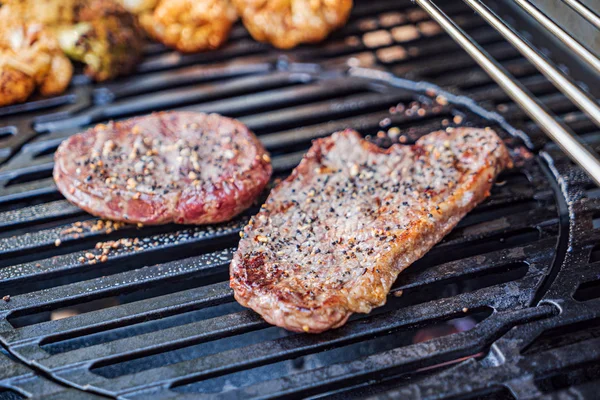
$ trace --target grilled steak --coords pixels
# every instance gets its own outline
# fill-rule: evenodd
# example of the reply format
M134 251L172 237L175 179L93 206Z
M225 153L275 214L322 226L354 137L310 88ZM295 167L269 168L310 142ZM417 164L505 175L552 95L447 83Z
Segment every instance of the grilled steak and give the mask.
M364 140L355 131L347 130L316 141L300 164L289 177L274 189L262 209L245 227L242 239L230 267L231 284L238 302L257 311L269 322L293 331L320 332L343 325L353 312L367 313L374 307L383 305L393 283L400 272L422 256L448 233L467 213L488 196L494 179L500 171L511 164L507 150L499 137L490 129L458 128L449 132L441 131L424 136L413 146L395 145L386 150Z
M67 199L92 214L114 220L147 224L175 223L198 224L222 222L230 219L250 206L269 180L272 171L269 157L256 137L240 122L214 114L209 115L189 112L167 112L101 125L71 137L61 144L55 155L54 178L58 188Z

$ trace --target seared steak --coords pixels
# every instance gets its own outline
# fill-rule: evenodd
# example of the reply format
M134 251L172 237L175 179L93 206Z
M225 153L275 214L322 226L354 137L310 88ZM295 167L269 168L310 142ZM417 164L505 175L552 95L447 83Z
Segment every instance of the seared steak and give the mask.
M289 177L274 189L260 211L244 229L243 236L230 267L231 284L238 302L257 311L269 322L293 331L320 332L343 325L353 312L368 313L372 308L383 305L393 283L400 272L422 256L448 233L467 213L488 196L494 179L500 171L512 163L507 150L500 138L490 129L459 128L431 133L419 139L415 145L395 145L386 150L364 140L355 131L347 130L315 142L300 164Z
M250 206L269 180L272 171L269 157L253 133L240 122L214 114L209 115L189 112L169 112L134 118L126 121L99 125L85 132L72 136L60 145L55 155L54 178L58 188L68 200L94 215L114 220L147 224L159 224L171 222L187 224L201 224L221 222L230 219Z

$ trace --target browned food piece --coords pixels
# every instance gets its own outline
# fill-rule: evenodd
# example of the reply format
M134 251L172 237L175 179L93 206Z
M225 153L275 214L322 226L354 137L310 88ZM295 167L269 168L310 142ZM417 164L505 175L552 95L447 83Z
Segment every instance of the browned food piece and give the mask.
M320 42L334 30L344 25L348 18L353 4L352 0L232 0L244 24L254 39L263 42L268 42L276 47L284 49L292 48L302 43L309 43Z
M134 16L115 0L3 0L0 13L5 19L25 21L27 23L35 22L41 24L54 35L64 53L74 60L86 64L85 73L95 80L101 81L131 72L137 64L141 56L143 37Z
M230 283L238 302L257 311L268 322L293 331L320 332L343 325L352 313L368 313L373 308L383 305L393 283L400 272L422 256L448 233L467 213L488 196L494 179L501 170L512 164L503 141L490 129L459 128L449 131L434 132L419 139L415 145L395 145L386 150L362 139L356 132L349 130L316 141L300 164L289 177L274 189L261 210L244 229L243 236L230 267Z
M183 112L165 112L95 127L65 140L59 147L55 155L54 177L57 187L67 199L93 215L113 220L146 224L162 224L172 222L186 224L205 224L226 221L248 208L266 185L272 172L269 157L256 137L240 122L214 114Z
M224 43L228 36L232 25L238 19L234 8L229 0L161 0L152 13L141 13L140 18L140 23L149 36L168 46L183 52L196 52L218 48Z
M62 93L69 84L73 69L69 60L65 57L53 35L42 25L37 23L24 24L19 21L12 21L0 12L0 23L5 28L0 31L0 107L25 101L36 89L43 95L53 95Z

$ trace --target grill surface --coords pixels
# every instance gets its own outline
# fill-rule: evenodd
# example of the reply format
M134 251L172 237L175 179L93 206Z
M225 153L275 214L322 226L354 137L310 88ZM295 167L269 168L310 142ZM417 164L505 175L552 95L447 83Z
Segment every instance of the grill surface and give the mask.
M83 391L132 399L193 397L243 398L254 397L403 397L520 398L564 396L567 390L593 395L598 381L599 283L597 274L600 195L588 179L554 147L490 79L414 6L393 1L358 3L350 23L322 46L301 48L282 56L251 40L242 28L235 29L230 45L214 53L182 56L152 44L138 75L99 88L79 76L66 96L0 109L4 127L0 127L0 158L0 295L11 295L10 301L0 304L0 341L12 354L44 376L37 376L9 359L11 371L0 384L23 395L62 399L84 396ZM411 141L433 130L456 125L491 126L503 132L513 148L543 149L539 156L521 158L521 167L504 174L489 200L467 216L450 235L421 260L400 275L386 306L367 316L356 316L343 328L317 336L294 334L267 325L255 314L235 304L228 286L228 264L246 216L221 226L199 227L168 226L138 229L130 226L111 232L93 229L96 220L63 200L51 180L53 151L64 138L94 123L165 109L183 109L219 113L241 119L257 134L272 154L276 179L287 176L313 140L349 126L384 143L377 135L385 118ZM459 3L450 3L445 10L591 144L600 143L600 137L591 123L476 15ZM368 70L354 70L351 78L343 66L379 64L406 79L433 81L457 94L466 92L481 105L509 117L511 124L528 134L524 142L507 134L494 114L475 114L474 103L460 97L454 99L463 105L430 106L431 85L417 85ZM95 243L120 238L138 238L141 244L113 252L106 263L87 265L77 260L87 252L96 253ZM414 101L424 104L425 114L390 113L389 107ZM74 308L78 315L52 320Z

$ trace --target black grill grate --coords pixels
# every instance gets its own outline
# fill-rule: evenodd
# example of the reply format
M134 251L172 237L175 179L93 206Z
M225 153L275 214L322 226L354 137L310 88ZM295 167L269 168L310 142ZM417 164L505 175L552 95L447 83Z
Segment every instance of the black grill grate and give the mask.
M89 392L132 398L364 397L369 395L392 397L528 398L542 395L557 396L569 386L588 394L598 377L587 364L598 360L595 332L582 322L599 318L592 251L598 240L595 223L600 207L588 180L555 149L547 145L541 157L522 157L522 166L504 174L489 200L468 216L444 241L398 278L387 305L367 316L356 316L343 328L317 336L292 334L270 326L234 302L227 281L229 260L247 216L219 226L195 227L170 226L140 229L128 226L109 233L91 229L96 220L63 200L51 180L53 151L64 138L94 123L165 109L184 109L216 112L239 118L255 131L273 156L275 175L283 178L297 163L313 139L350 126L376 139L385 117L411 140L460 120L462 125L495 125L463 106L426 107L425 115L388 112L396 103L428 102L428 96L367 70L348 78L347 65L378 65L412 80L431 80L457 93L466 92L487 108L511 117L511 123L529 134L536 149L546 145L542 134L449 38L436 31L423 12L407 2L381 1L358 4L348 25L321 46L300 48L282 55L250 40L244 30L236 27L230 46L213 53L182 56L152 44L138 75L96 88L79 76L66 96L0 109L7 136L0 141L0 297L9 293L11 300L0 304L0 341L16 357L47 377L30 375L37 389L27 390L18 373L0 383L27 396L74 398L82 391L65 391L57 382ZM550 106L590 140L597 139L596 129L489 27L459 2L444 9ZM96 242L126 237L140 239L139 249L127 248L113 252L106 263L82 264L78 259L94 249ZM79 314L63 319L51 319L74 308ZM521 141L512 139L512 147L519 149ZM560 326L575 334L564 336ZM421 342L433 331L438 336ZM82 222L82 232L72 230Z

